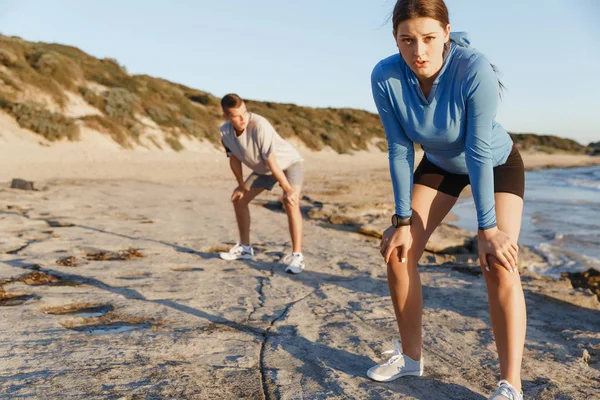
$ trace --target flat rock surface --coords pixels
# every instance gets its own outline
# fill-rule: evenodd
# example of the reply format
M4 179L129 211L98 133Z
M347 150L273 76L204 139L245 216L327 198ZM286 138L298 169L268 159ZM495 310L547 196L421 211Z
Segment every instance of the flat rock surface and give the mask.
M307 218L305 225L306 272L296 276L285 274L280 259L290 251L287 219L281 210L251 205L256 256L252 261L225 262L217 256L238 237L230 199L231 181L219 181L203 185L154 183L132 180L64 180L41 182L48 190L38 192L0 189L0 310L0 399L160 399L487 399L498 379L499 369L489 318L485 283L472 258L426 254L421 269L424 297L424 339L425 375L421 378L403 378L390 383L376 383L366 378L366 370L384 358L381 353L391 348L390 341L398 336L377 239L344 230L320 220ZM555 281L523 270L522 277L528 309L528 328L523 365L523 387L527 399L591 399L600 392L600 304L588 289L573 289L568 280Z

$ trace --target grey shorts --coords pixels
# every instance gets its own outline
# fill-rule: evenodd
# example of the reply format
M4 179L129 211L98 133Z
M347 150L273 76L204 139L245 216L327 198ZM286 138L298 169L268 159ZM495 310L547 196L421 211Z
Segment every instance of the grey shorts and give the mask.
M277 183L277 181L273 175L264 175L253 172L248 177L245 182L245 187L250 189L253 188L261 188L263 189L272 190ZM303 180L303 161L299 161L291 165L283 171L290 184L294 186L302 186Z

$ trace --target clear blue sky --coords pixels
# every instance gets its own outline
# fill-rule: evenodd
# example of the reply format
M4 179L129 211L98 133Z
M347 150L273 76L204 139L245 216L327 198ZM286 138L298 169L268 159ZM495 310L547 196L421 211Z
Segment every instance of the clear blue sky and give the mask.
M236 92L246 98L320 107L350 107L375 111L370 91L370 72L377 61L396 51L388 18L395 0L310 0L296 1L274 0L160 0L115 0L93 1L71 0L0 0L0 32L33 41L56 42L75 46L94 56L115 58L132 73L141 73L164 78L221 96L229 92ZM499 67L503 81L508 88L498 114L498 119L509 131L553 134L586 143L600 140L600 28L596 20L600 15L600 0L447 0L453 30L469 32L474 45Z

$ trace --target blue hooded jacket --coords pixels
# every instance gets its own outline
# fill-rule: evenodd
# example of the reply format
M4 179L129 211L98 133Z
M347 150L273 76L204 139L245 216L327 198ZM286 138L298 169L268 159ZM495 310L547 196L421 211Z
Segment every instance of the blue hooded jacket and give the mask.
M388 141L390 171L394 190L396 213L402 217L409 217L412 213L411 207L414 163L414 142L422 145L428 161L453 174L468 174L476 207L479 229L488 229L496 226L493 168L506 162L512 147L512 140L504 128L494 120L499 100L499 83L490 63L481 53L470 47L469 35L459 32L450 34L450 48L441 70L435 80L427 99L423 94L416 76L400 55L396 54L380 61L373 70L371 79L373 95Z

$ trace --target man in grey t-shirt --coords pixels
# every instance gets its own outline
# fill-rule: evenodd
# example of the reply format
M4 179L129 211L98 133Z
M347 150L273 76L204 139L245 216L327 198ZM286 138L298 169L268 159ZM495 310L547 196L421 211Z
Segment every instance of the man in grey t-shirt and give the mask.
M248 112L244 102L237 94L227 94L220 102L227 121L221 127L220 131L222 143L230 160L230 166L238 184L231 197L234 207L241 241L227 252L220 253L221 258L227 260L252 259L254 254L250 241L250 214L248 205L251 200L266 189L271 190L278 182L283 190L283 204L288 217L293 248L286 267L286 272L298 274L304 269L304 259L301 251L302 243L302 217L299 204L303 173L303 159L297 150L280 136L266 119L256 114ZM242 171L242 163L253 171L244 182Z

